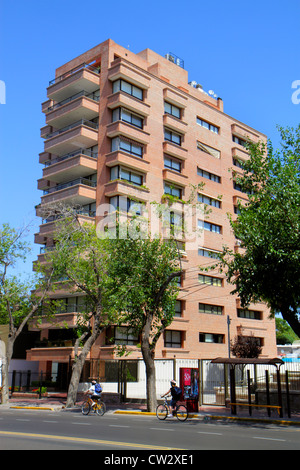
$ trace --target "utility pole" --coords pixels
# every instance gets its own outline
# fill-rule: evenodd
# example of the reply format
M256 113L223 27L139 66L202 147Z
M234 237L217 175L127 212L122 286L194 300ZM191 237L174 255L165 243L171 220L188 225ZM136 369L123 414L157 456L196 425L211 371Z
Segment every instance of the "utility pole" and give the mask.
M230 326L231 320L229 316L230 315L227 315L227 319L228 335L228 356L230 359Z

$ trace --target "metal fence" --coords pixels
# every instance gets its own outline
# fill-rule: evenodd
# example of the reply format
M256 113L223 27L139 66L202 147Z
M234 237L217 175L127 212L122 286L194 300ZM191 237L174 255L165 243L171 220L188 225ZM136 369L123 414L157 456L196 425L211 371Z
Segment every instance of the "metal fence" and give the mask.
M251 364L234 366L235 398L237 402L242 403L265 404L275 405L281 402L283 410L288 413L294 410L300 411L300 363L286 362L278 368L271 365ZM199 400L200 405L218 405L223 406L231 400L230 381L230 366L226 364L213 364L211 360L185 359L155 359L156 375L156 390L158 398L169 389L169 382L173 377L180 383L180 375L182 367L198 371L198 378ZM121 359L123 360L94 360L85 363L81 379L81 390L88 387L87 383L93 378L97 378L102 382L104 392L119 394L122 400L146 400L146 374L143 360ZM56 373L24 371L15 370L9 374L10 393L19 392L34 392L40 395L44 391L67 391L70 376L71 364L62 364Z

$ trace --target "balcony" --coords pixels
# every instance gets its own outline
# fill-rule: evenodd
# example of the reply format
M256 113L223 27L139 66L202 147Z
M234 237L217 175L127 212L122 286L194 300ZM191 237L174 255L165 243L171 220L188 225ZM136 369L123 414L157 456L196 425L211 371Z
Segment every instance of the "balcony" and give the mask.
M142 101L133 99L131 96L122 91L113 94L108 97L107 106L110 109L114 109L120 107L124 107L145 117L149 116L150 112L150 106L146 103Z
M125 122L121 121L115 121L117 122L110 123L107 127L107 137L112 138L121 135L140 143L147 145L150 141L150 134L140 129Z
M69 153L80 148L88 148L98 144L98 124L83 119L66 127L50 133L45 136L46 140L45 139L44 151L55 154L59 156Z
M98 153L89 151L86 149L81 149L45 162L45 167L43 171L43 178L57 183L61 183L71 179L76 179L76 178L89 176L97 171L97 161Z
M82 91L60 102L50 106L46 110L46 124L50 125L56 128L61 128L66 126L81 119L87 120L91 120L97 117L99 113L99 94Z
M105 196L110 197L117 196L115 195L125 196L129 198L134 199L145 202L149 201L149 190L143 187L139 187L138 185L135 185L123 180L114 180L109 182L105 184Z
M56 223L59 219L55 216L51 216L46 219L44 219L42 224L39 228L40 231L34 235L34 242L38 244L46 244L47 238L51 237L56 229ZM83 209L76 211L79 215L78 219L79 223L89 222L93 221L96 215L94 211L87 211ZM38 212L36 216L39 216Z
M187 131L187 123L169 114L164 114L163 119L163 125L181 134L185 134Z
M53 100L59 102L83 90L90 93L99 88L100 76L99 77L100 70L88 64L84 63L56 78L50 82L47 91L48 98Z
M186 149L181 146L175 144L169 141L164 141L163 144L163 152L167 154L178 158L182 160L186 160L188 156L188 154L187 149Z
M68 199L69 202L73 204L85 205L96 201L96 187L97 183L85 178L79 178L65 183L59 184L51 188L44 190L44 194L41 199L42 199L42 204L52 203Z

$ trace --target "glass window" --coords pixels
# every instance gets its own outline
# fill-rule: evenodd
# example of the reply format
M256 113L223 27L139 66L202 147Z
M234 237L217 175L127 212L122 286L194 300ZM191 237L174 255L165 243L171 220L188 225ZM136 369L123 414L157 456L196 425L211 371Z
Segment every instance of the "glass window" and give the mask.
M180 173L181 171L181 162L177 160L167 156L165 156L164 159L164 167Z
M122 79L120 79L113 82L113 93L115 93L119 91L122 91L141 100L143 99L143 90L134 85L133 85L126 81Z
M124 108L117 108L113 110L112 117L112 122L115 122L119 120L130 124L136 126L134 127L142 128L143 126L143 118L131 112Z
M176 133L176 132L166 129L164 131L164 136L165 140L169 141L178 145L181 145L181 135Z
M165 331L165 336L164 345L165 347L176 348L181 348L181 333L180 331L176 331L169 330Z
M224 343L224 335L220 334L203 333L199 333L199 342L212 343L220 343L218 344Z
M164 112L167 114L169 114L179 119L180 119L181 115L181 111L180 108L167 102L165 102L164 105Z
M142 158L143 152L143 147L140 145L136 143L129 141L123 139L119 137L116 137L112 139L112 145L111 147L112 151L122 150L123 151L139 157Z
M198 202L209 205L215 207L220 208L221 206L221 201L217 199L213 198L210 197L202 194L198 194Z
M219 132L219 128L216 126L202 119L198 118L197 117L197 122L200 126L205 128L213 132L218 134Z
M175 315L173 316L177 317L181 317L182 315L182 302L180 300L176 300L175 307Z
M176 187L172 185L164 183L164 192L165 194L169 194L175 197L181 198L182 194L182 192L181 188Z
M199 283L213 286L222 287L222 279L215 277L199 274L198 277Z
M223 307L221 306L212 305L208 304L199 303L199 313L213 314L218 315L222 315L222 313Z
M221 183L221 179L220 176L214 174L206 171L202 169L198 168L197 169L197 173L198 175L215 182L220 183Z

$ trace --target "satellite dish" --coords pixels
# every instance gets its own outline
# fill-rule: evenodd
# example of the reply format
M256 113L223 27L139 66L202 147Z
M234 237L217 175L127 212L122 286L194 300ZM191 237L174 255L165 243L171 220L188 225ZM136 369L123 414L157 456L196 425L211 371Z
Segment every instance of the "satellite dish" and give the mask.
M209 95L214 95L214 91L213 90L209 90L208 94L209 92Z

